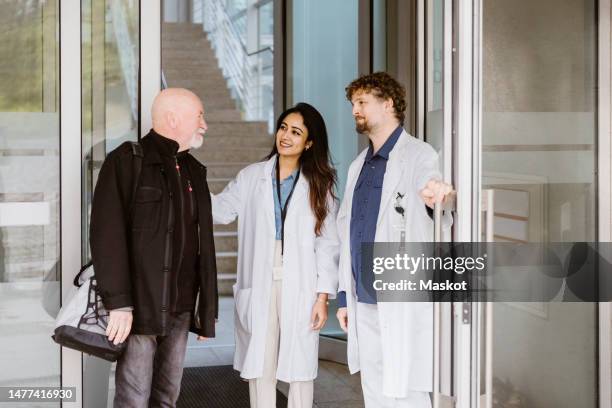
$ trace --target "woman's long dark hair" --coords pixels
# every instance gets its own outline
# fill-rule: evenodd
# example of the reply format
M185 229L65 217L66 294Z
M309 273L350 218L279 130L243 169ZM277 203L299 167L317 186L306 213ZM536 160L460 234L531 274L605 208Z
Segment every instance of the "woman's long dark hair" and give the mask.
M273 149L266 159L273 158L278 152L276 145L276 135L286 117L294 112L302 116L304 124L308 131L308 141L312 141L312 146L308 149L303 151L300 158L301 173L308 179L310 190L309 199L311 208L316 217L315 234L319 237L325 219L330 211L328 197L336 198L335 191L337 180L336 170L332 167L326 127L323 117L314 107L306 103L300 103L282 113L277 120Z

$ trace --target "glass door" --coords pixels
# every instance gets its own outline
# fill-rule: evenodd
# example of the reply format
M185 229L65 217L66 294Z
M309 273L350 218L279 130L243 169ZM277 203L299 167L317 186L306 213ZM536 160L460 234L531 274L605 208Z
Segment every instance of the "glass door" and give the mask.
M0 178L0 368L0 387L58 387L61 383L61 349L50 338L60 306L61 281L60 154L64 147L60 142L59 45L59 2L52 0L44 2L0 2L0 14L2 41L0 47ZM59 402L36 403L31 401L28 406L60 406Z
M520 243L587 242L598 240L598 209L597 42L597 2L593 0L561 2L550 0L519 0L511 2L483 0L474 3L473 59L474 65L473 128L473 162L459 170L472 174L472 241ZM471 304L471 339L461 350L471 361L470 397L465 399L474 407L598 407L599 316L597 303L529 302L497 302ZM459 35L458 43L460 52L466 38Z

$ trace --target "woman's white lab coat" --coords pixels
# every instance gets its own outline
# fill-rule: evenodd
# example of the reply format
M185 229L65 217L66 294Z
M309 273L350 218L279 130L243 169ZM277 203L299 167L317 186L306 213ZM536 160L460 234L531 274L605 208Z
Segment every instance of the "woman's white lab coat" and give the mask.
M400 242L401 230L405 229L405 242L433 242L433 223L428 214L419 192L431 178L441 179L438 167L437 155L431 146L409 135L404 130L390 154L384 178L375 239L376 242ZM383 394L389 397L405 398L410 391L432 391L433 349L433 304L422 302L402 303L378 302L378 311L381 334L383 363ZM350 221L354 188L367 152L366 148L350 165L344 198L338 213L337 224L341 243L339 267L340 283L339 289L347 293L348 333L347 355L350 372L354 373L360 370L359 353L355 321L355 305L356 301L355 284L351 270L350 239ZM394 208L398 192L402 195L401 204L405 212L405 219ZM450 221L447 217L444 223L448 225Z
M255 163L240 171L236 178L228 184L221 194L211 196L214 223L228 224L238 218L238 251L237 282L233 288L235 303L235 334L236 346L233 366L246 379L262 377L272 281L272 273L276 234L272 178L276 157L265 162ZM319 331L312 330L310 318L317 293L327 293L333 296L337 293L338 273L337 267L339 246L335 221L336 205L331 206L332 210L326 219L320 236L316 236L314 230L316 219L309 205L309 184L301 173L289 204L285 222L280 327L280 341L276 379L288 382L313 380L317 376Z

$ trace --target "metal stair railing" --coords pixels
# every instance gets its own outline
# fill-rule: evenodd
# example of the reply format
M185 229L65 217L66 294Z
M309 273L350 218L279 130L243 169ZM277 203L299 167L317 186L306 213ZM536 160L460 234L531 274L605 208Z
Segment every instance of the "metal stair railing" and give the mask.
M201 0L203 27L208 36L224 76L228 82L228 86L246 120L263 120L270 123L272 108L272 89L273 77L272 72L273 48L268 46L251 53L249 53L246 46L245 29L239 26L238 20L228 14L223 0Z
M120 64L126 90L130 100L130 106L133 118L137 121L138 115L138 53L137 44L134 44L129 33L128 19L122 2L118 1L111 1L110 6L112 18L113 28L117 44L117 48L119 55Z

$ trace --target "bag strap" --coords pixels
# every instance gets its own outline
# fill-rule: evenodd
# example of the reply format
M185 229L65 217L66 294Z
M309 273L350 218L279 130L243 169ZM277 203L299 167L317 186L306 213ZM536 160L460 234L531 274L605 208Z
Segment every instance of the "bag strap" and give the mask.
M132 195L130 209L130 214L135 200L137 190L139 185L140 177L142 169L142 163L144 155L143 149L139 142L131 142L132 151L133 157L133 173L133 182Z
M144 155L143 149L139 142L130 142L132 151L133 159L132 164L133 168L133 181L131 201L130 208L130 214L135 200L136 192L138 188L142 169L142 163ZM75 286L80 287L79 280L83 272L92 265L92 260L86 264L82 266L78 274L74 277L73 283Z
M75 277L73 281L74 286L79 287L80 287L83 285L79 284L79 281L80 277L85 270L92 266L92 261L89 262L82 266L79 272Z

